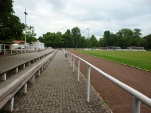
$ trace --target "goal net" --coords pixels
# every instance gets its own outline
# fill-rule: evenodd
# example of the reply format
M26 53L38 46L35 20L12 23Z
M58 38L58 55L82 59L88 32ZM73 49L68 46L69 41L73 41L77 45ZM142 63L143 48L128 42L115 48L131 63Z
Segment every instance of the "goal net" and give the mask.
M131 47L127 47L127 49L132 50L140 51L145 49L144 48L144 47L132 46Z

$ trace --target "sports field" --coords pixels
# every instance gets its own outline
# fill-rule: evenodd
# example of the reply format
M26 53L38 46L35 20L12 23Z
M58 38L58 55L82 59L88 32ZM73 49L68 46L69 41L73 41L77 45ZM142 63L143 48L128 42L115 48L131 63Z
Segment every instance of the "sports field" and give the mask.
M89 50L76 50L79 52L83 52L81 53L87 54L101 58L107 59L112 61L116 61L117 62L122 63L136 67L144 69L149 70L151 71L151 52L147 51L103 51L99 50L101 51Z

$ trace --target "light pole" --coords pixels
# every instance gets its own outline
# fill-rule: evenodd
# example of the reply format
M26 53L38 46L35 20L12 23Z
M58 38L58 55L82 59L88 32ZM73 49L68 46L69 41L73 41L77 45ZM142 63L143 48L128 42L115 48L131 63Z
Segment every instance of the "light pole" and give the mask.
M87 28L88 32L88 38L89 40L89 29L91 28ZM87 41L87 48L88 46L88 40Z
M87 28L88 32L88 39L89 37L89 29L91 28Z
M28 15L26 11L26 8L24 13L25 15L25 41L24 46L27 46L26 45L26 15ZM23 47L25 48L27 47Z
M76 37L76 51L77 49L77 35Z

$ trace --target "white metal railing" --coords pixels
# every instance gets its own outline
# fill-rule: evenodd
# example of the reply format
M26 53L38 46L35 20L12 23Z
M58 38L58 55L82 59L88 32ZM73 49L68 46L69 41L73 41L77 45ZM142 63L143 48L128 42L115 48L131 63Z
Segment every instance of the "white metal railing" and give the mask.
M151 99L146 96L143 94L134 89L118 80L106 73L101 70L88 62L81 58L68 51L66 51L68 55L70 66L73 66L73 71L74 73L75 58L79 59L78 60L78 65L77 69L78 67L77 79L79 82L80 68L80 61L82 61L86 64L88 65L87 74L87 102L90 102L90 78L91 68L93 68L95 70L110 81L112 82L121 88L125 91L132 95L133 97L133 106L132 113L140 113L140 108L141 102L145 104L146 105L151 108Z

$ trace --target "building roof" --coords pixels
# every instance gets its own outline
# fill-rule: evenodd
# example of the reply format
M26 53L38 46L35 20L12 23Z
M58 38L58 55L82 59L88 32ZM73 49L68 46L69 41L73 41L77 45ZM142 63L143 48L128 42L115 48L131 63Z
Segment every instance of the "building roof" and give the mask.
M25 41L23 40L13 40L13 43L16 44L25 44Z

